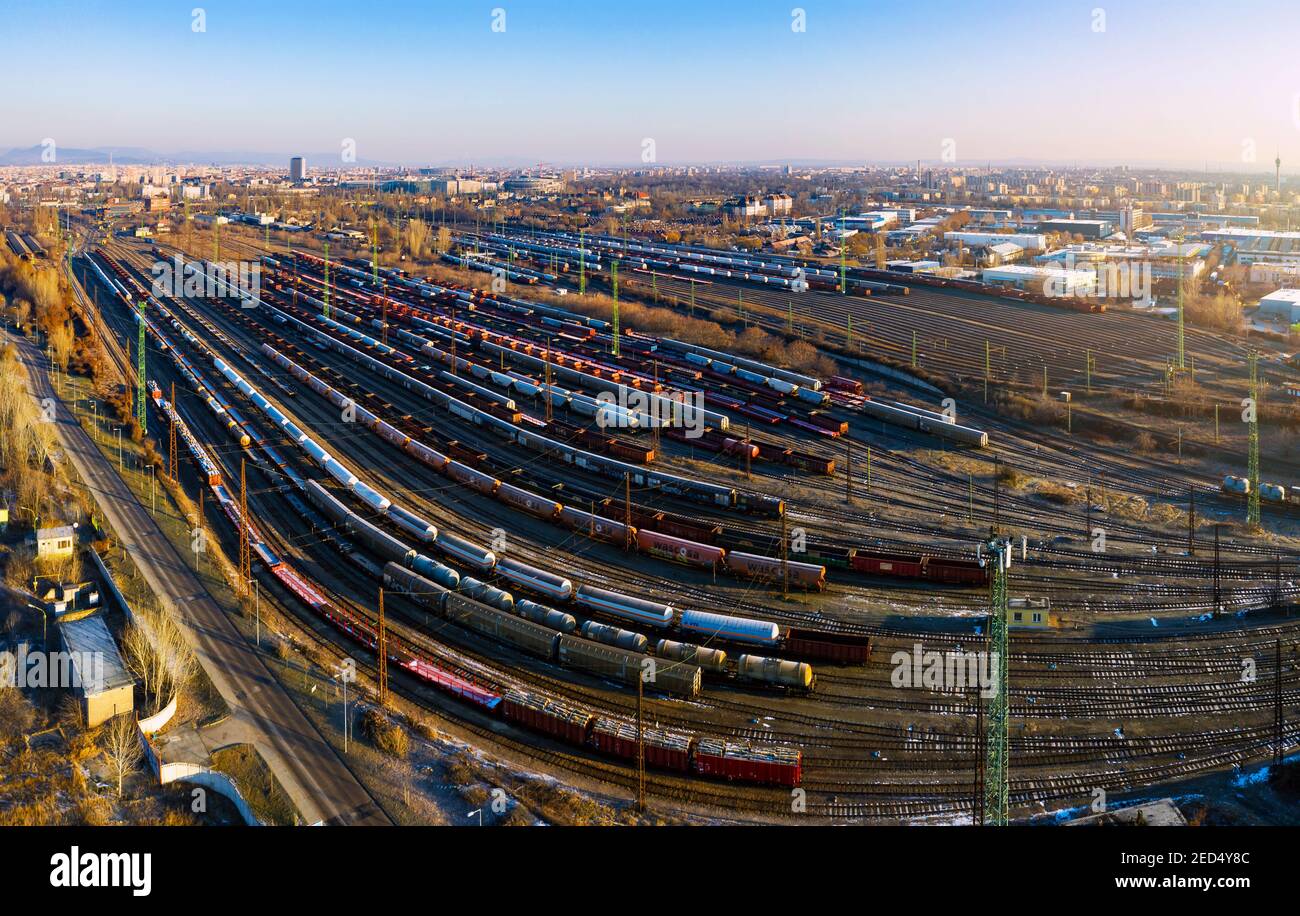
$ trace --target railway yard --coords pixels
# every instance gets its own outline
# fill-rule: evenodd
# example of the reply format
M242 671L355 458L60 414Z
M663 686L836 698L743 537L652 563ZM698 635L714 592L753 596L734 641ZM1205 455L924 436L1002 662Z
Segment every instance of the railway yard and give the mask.
M303 636L375 680L384 653L392 691L456 724L485 748L509 747L545 772L636 795L639 710L648 801L702 817L781 823L970 822L983 759L984 680L930 679L931 660L987 661L993 549L1009 559L1009 805L1015 818L1088 803L1097 790L1119 794L1262 760L1293 746L1300 720L1296 502L1300 473L1291 430L1262 423L1263 478L1281 487L1256 529L1245 526L1246 500L1224 489L1224 476L1245 474L1246 345L1188 327L1185 344L1204 409L1174 411L1171 320L1119 310L1096 312L854 271L602 236L456 228L456 249L430 278L232 232L221 240L224 255L259 267L252 287L183 245L107 236L72 259L74 275L93 296L126 374L144 323L151 436L177 429L186 491L204 493L210 527L234 557L245 525L262 596L302 621ZM826 346L837 370L817 374L640 330L585 304L579 286L631 303ZM1284 368L1264 358L1259 369L1267 392L1285 380ZM386 611L382 651L376 597L382 587ZM175 295L153 285L166 264ZM1008 397L1037 407L1017 416Z

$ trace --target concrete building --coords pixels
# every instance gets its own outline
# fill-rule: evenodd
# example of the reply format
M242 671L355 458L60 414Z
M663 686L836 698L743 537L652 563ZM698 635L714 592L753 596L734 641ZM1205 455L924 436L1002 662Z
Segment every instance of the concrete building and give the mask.
M1289 324L1300 322L1300 288L1280 289L1260 299L1258 314L1260 318L1279 319Z
M1244 264L1267 263L1289 263L1300 262L1300 232L1236 228L1203 231L1201 236L1205 241L1230 245L1234 249L1237 262Z
M134 679L128 671L102 615L94 615L60 622L56 624L63 653L67 653L73 679L71 686L80 702L87 727L93 728L119 714L132 712L134 708Z
M522 194L544 194L553 193L563 190L564 184L560 177L547 175L531 176L525 175L506 179L503 183L504 190Z
M725 216L732 219L756 219L766 216L768 212L765 204L758 197L737 196L729 199L723 203L722 210Z
M42 529L37 532L37 559L67 557L73 555L75 544L75 532L71 526L63 526Z
M290 179L295 182L302 182L306 180L307 169L304 157L291 157L289 167Z
M1011 263L1019 260L1024 257L1025 253L1024 249L1013 243L1008 242L988 246L986 253L986 258L989 265L994 266Z
M762 203L773 217L789 216L793 209L793 198L786 193L778 192L767 195L763 198Z
M944 233L944 239L948 242L961 242L964 246L978 248L997 244L1010 243L1027 250L1045 251L1047 247L1046 235L1040 234L1018 233L1007 234L957 231Z
M1129 239L1133 238L1138 230L1146 228L1152 224L1152 218L1141 207L1127 207L1120 211L1119 223L1120 229Z
M1073 296L1085 296L1093 294L1096 287L1096 273L1091 270L1074 270L1062 268L1019 265L1009 265L982 270L981 278L984 283L1011 287L1021 290L1052 295Z
M1114 225L1107 220L1059 218L1045 220L1039 223L1038 228L1044 232L1061 232L1080 236L1086 239L1102 239L1114 233Z

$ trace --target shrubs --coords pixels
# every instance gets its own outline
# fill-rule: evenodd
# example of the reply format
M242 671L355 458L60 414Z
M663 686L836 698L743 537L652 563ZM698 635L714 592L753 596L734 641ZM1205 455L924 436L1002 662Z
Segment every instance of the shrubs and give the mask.
M362 718L362 731L378 749L396 758L405 758L409 749L409 738L405 730L401 726L391 722L381 710L374 708L366 710Z

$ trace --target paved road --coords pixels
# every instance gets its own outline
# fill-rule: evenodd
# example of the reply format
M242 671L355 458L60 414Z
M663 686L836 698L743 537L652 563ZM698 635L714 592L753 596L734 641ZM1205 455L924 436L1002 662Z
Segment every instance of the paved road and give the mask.
M202 667L231 710L230 724L241 726L242 739L255 745L307 823L381 825L391 822L272 675L260 655L215 602L175 548L54 392L46 373L46 356L25 338L15 338L21 359L28 369L30 387L37 399L53 398L58 435L66 453L153 591L169 605L184 629Z

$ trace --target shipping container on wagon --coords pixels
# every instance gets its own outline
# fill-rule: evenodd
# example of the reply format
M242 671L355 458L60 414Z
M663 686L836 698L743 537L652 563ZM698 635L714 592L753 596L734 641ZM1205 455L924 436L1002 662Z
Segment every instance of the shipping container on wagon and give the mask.
M802 780L802 754L800 750L776 746L757 746L742 742L733 742L712 738L700 738L696 745L693 763L696 772L705 775L728 779L794 788L800 785Z
M515 688L506 691L501 708L506 719L577 745L585 744L588 734L595 717L590 711L567 705L554 700Z
M642 735L645 762L647 766L681 772L688 772L693 738L687 735L654 728L643 728ZM599 717L591 730L591 739L596 748L603 752L629 760L636 760L638 756L637 729L632 722Z

